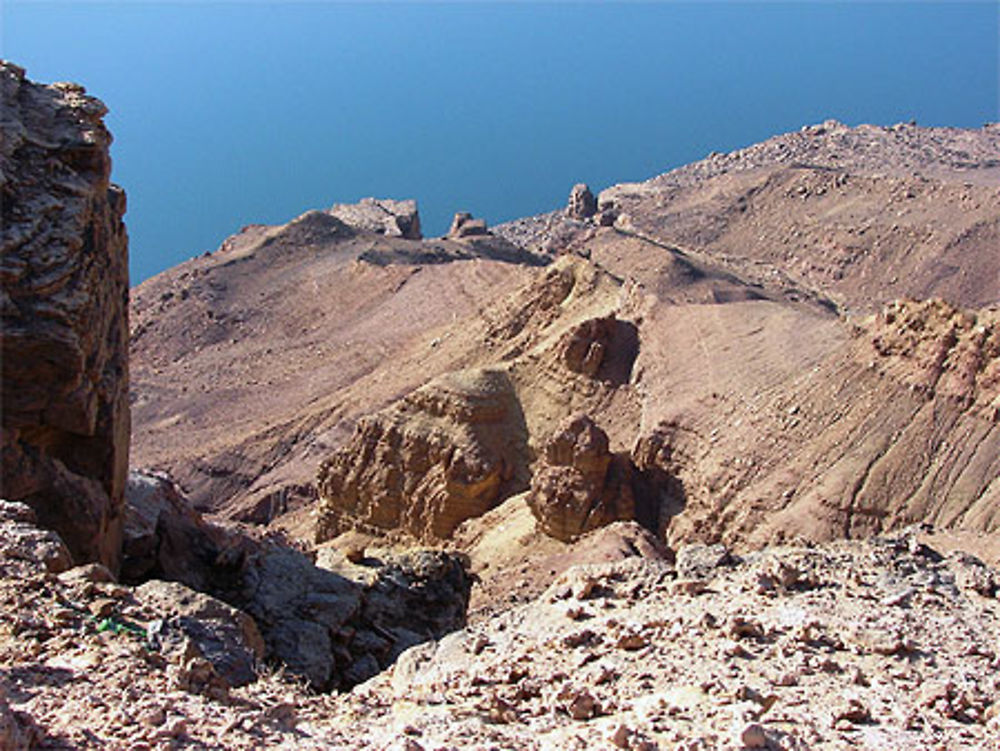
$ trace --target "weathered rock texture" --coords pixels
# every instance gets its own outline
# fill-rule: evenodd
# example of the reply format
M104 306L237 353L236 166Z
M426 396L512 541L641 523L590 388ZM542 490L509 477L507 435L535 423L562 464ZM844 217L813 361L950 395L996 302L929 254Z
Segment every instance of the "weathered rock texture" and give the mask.
M198 642L200 653L231 686L247 682L246 670L262 658L281 665L290 673L302 677L318 690L349 688L388 666L405 648L464 626L471 582L459 557L437 551L415 550L405 553L386 551L352 565L330 550L316 563L309 556L279 540L250 537L236 528L218 526L202 519L167 476L132 471L129 480L123 572L129 584L156 577L137 589L136 596L145 601L147 591L171 604L153 602L157 610L170 613L158 629L166 644L183 646L186 639ZM212 620L225 620L226 609L238 608L239 634ZM220 644L234 643L235 654L228 663ZM198 605L198 612L189 612L182 600ZM210 676L197 679L211 689ZM243 620L251 621L252 630L243 629Z
M422 238L417 202L413 200L401 200L364 198L356 204L336 204L328 211L332 216L355 228L388 236L416 240Z
M526 432L513 386L503 370L477 370L449 374L415 391L386 410L361 420L350 442L319 468L318 483L321 500L316 540L327 540L354 523L387 530L401 528L425 540L447 538L462 521L485 513L501 499L501 492L525 482Z
M638 353L639 345L636 327L630 322L617 320L615 314L604 317L586 320L565 334L560 342L559 355L564 365L573 372L619 384L627 383L630 379L632 366Z
M528 749L772 749L833 751L860 746L887 749L940 747L984 750L994 748L1000 727L996 640L1000 632L997 572L970 555L935 551L914 537L900 536L811 547L771 548L739 561L705 559L701 579L688 579L666 562L635 557L613 563L576 567L562 574L540 598L403 655L391 670L341 699L335 719L345 726L338 740L371 749L402 748L415 737L423 748L449 747L457 736L471 746Z
M248 684L256 678L259 665L265 654L265 646L254 620L247 614L215 598L176 582L152 580L134 589L134 597L147 611L161 616L150 623L146 634L151 647L165 654L177 653L184 674L179 677L185 689L208 693Z
M611 455L608 437L587 415L579 415L569 419L545 444L543 464L533 474L528 503L543 530L557 539L568 541L590 531L619 520L633 520L637 518L636 500L633 490L634 467L628 457Z
M111 167L108 150L112 138L101 120L107 108L75 84L38 85L25 79L22 70L8 63L0 64L0 199L2 203L2 389L2 494L10 500L23 500L35 509L42 525L59 531L77 561L100 561L115 568L121 541L122 511L129 448L127 235L121 219L125 211L125 193L109 182Z
M572 188L568 201L566 212L567 217L579 219L586 219L595 215L598 207L596 199L587 184L579 183Z
M120 579L129 583L139 583L153 578L181 582L199 591L220 592L233 587L241 575L239 564L246 546L240 538L204 520L168 475L134 470L128 476Z

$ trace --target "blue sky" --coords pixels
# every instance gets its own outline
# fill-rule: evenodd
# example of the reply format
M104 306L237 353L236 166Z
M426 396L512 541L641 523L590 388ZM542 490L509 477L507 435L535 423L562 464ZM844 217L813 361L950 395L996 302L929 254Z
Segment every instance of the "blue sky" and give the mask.
M109 104L115 179L128 191L133 283L209 249L248 222L281 223L308 209L368 196L419 199L425 233L443 233L454 210L469 210L493 223L561 206L573 182L586 181L596 190L621 181L644 179L715 151L728 151L825 118L884 124L913 119L925 124L975 127L998 118L999 3L477 3L175 2L52 2L1 0L3 56L25 66L34 81L76 80Z

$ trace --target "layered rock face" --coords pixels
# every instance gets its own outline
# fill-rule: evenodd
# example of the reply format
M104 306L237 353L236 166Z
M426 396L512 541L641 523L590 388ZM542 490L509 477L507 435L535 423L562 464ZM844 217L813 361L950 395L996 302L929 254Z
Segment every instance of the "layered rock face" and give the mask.
M634 520L637 516L636 500L632 485L635 471L629 458L611 455L607 434L586 415L578 415L568 419L544 446L544 462L533 475L528 503L543 531L560 540L569 541L587 532L620 520Z
M125 209L124 191L110 183L109 134L101 120L107 108L75 84L38 85L25 79L23 70L5 62L0 67L0 194L2 198L2 298L2 494L10 500L22 500L34 508L42 526L59 531L77 561L101 561L114 569L118 561L129 444L127 235L122 220Z
M460 522L486 512L500 500L502 488L523 479L527 435L514 390L506 373L500 370L477 370L449 374L408 395L388 409L360 421L350 442L319 468L318 485L321 501L317 530L317 541L329 539L349 526L359 524L384 529L403 529L423 539L446 539Z

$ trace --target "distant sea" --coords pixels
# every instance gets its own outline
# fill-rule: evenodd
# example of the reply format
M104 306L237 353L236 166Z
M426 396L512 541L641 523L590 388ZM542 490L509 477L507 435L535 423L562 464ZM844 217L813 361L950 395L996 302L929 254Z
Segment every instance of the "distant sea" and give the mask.
M851 124L900 122L975 127L998 118L999 3L808 2L788 3L462 3L192 2L2 0L2 56L25 66L34 81L79 81L111 108L107 122L114 133L114 179L128 191L133 284L208 249L249 222L282 223L306 210L371 196L418 199L425 234L442 234L455 210L468 210L492 223L563 206L573 182L588 182L596 191L617 182L641 180L717 151L730 150L831 117Z

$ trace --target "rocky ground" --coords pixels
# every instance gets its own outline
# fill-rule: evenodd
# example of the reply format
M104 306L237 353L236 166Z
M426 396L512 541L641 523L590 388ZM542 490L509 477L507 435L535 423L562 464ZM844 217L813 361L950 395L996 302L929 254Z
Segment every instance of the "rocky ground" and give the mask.
M253 665L255 629L203 595L176 596L169 585L120 586L97 566L71 568L59 538L32 526L29 513L7 504L1 537L0 748L163 748L486 749L958 749L993 749L1000 740L1000 573L965 552L943 555L924 543L920 529L866 541L771 548L736 559L718 545L681 548L673 563L651 550L610 563L575 566L562 573L539 597L452 634L406 651L391 669L344 694L317 695L279 671L263 668L256 679L237 688L240 654ZM227 645L222 664L218 645L192 626L207 624Z

